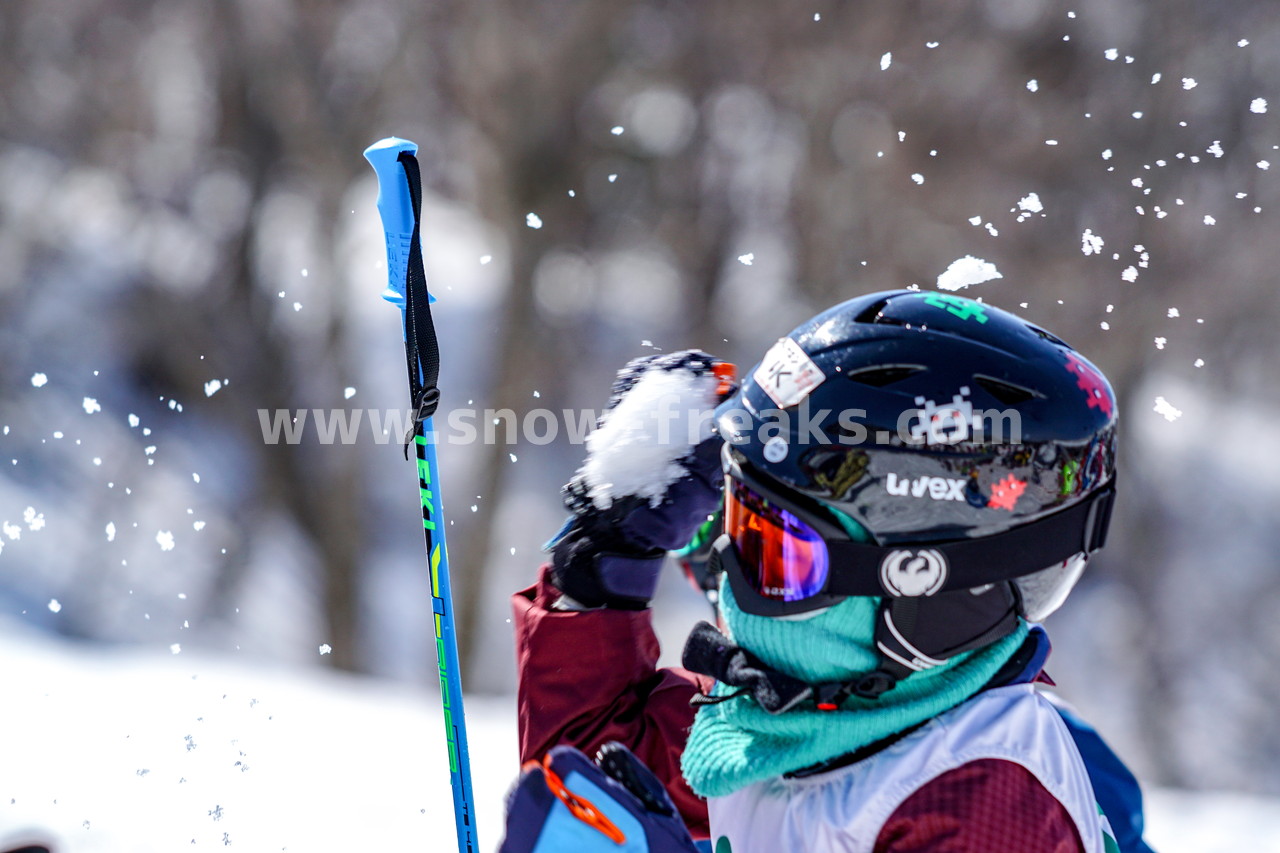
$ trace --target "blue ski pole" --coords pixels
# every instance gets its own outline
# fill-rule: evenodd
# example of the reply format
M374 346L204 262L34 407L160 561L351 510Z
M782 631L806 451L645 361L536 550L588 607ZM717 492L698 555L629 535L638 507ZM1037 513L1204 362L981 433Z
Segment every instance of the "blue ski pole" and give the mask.
M414 422L405 444L406 459L410 443L416 452L424 532L430 571L436 645L459 853L475 853L477 847L471 778L443 514L435 444L426 437L432 433L432 417L438 404L439 352L429 304L435 300L428 292L422 263L420 232L421 186L415 143L390 136L370 146L363 153L377 174L379 185L378 208L384 229L387 251L388 286L382 297L401 309Z

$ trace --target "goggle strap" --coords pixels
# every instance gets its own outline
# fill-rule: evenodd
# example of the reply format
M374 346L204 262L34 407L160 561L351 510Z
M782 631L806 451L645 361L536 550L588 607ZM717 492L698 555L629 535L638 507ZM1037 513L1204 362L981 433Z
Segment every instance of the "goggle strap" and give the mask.
M829 595L852 596L881 596L887 591L881 584L879 567L893 552L905 549L916 552L928 550L941 555L947 567L946 581L938 591L965 590L1014 579L1062 561L1078 553L1096 551L1105 540L1115 489L1114 479L1108 486L1068 509L1004 532L980 538L935 543L915 542L899 547L886 547L839 540L826 541L834 571L822 593Z

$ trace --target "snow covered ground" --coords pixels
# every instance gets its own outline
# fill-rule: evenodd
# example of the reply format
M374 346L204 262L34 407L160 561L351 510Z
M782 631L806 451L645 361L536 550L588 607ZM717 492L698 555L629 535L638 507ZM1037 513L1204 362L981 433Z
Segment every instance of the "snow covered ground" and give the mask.
M38 635L0 631L0 842L39 837L53 842L58 853L172 853L177 850L234 848L243 851L449 851L455 847L438 699L430 693L325 671L264 670L197 655L105 650L53 641ZM1158 791L1150 794L1149 839L1160 853L1214 853L1218 851L1280 851L1280 801L1234 795ZM502 800L516 773L514 709L512 699L467 700L481 849L492 850L500 840Z

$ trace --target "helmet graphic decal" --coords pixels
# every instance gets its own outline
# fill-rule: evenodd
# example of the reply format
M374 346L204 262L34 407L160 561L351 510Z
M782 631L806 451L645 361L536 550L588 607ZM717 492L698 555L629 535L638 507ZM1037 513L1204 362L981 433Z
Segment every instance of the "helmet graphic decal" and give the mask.
M1066 369L1077 376L1077 386L1086 393L1088 407L1101 409L1109 418L1113 412L1114 402L1107 384L1097 371L1072 353L1065 354L1067 360Z
M975 320L981 324L987 323L989 319L982 304L966 298L932 292L928 292L921 295L925 303L931 306L945 310L963 320Z
M915 398L916 405L921 407L918 421L911 426L911 438L917 443L936 444L955 444L969 439L974 418L972 403L966 398L970 392L969 386L962 386L949 404L940 405L921 396Z
M1012 512L1018 499L1026 489L1026 482L1017 479L1010 474L993 485L991 495L988 501L988 506Z
M795 340L788 337L781 339L770 349L751 377L778 406L785 408L795 405L806 397L826 379L825 375Z
M932 596L944 586L948 573L947 561L941 553L933 549L900 549L890 552L883 560L880 567L881 586L892 595L906 597Z

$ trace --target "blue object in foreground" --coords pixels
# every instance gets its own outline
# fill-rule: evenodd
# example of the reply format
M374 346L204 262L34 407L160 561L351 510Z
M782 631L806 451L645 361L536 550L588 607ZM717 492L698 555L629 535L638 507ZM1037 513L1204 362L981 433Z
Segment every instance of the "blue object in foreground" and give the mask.
M387 254L388 285L382 297L401 309L411 399L416 419L410 439L416 456L425 540L430 572L436 644L459 853L475 853L478 849L464 709L435 444L427 441L438 398L436 380L439 370L439 357L421 257L420 228L421 188L415 143L390 136L368 147L363 154L377 173L379 186L378 207L384 229Z
M595 763L571 746L555 746L541 762L528 762L508 802L507 833L498 853L700 853L703 848L695 845L662 784L630 751L617 742L606 743Z

